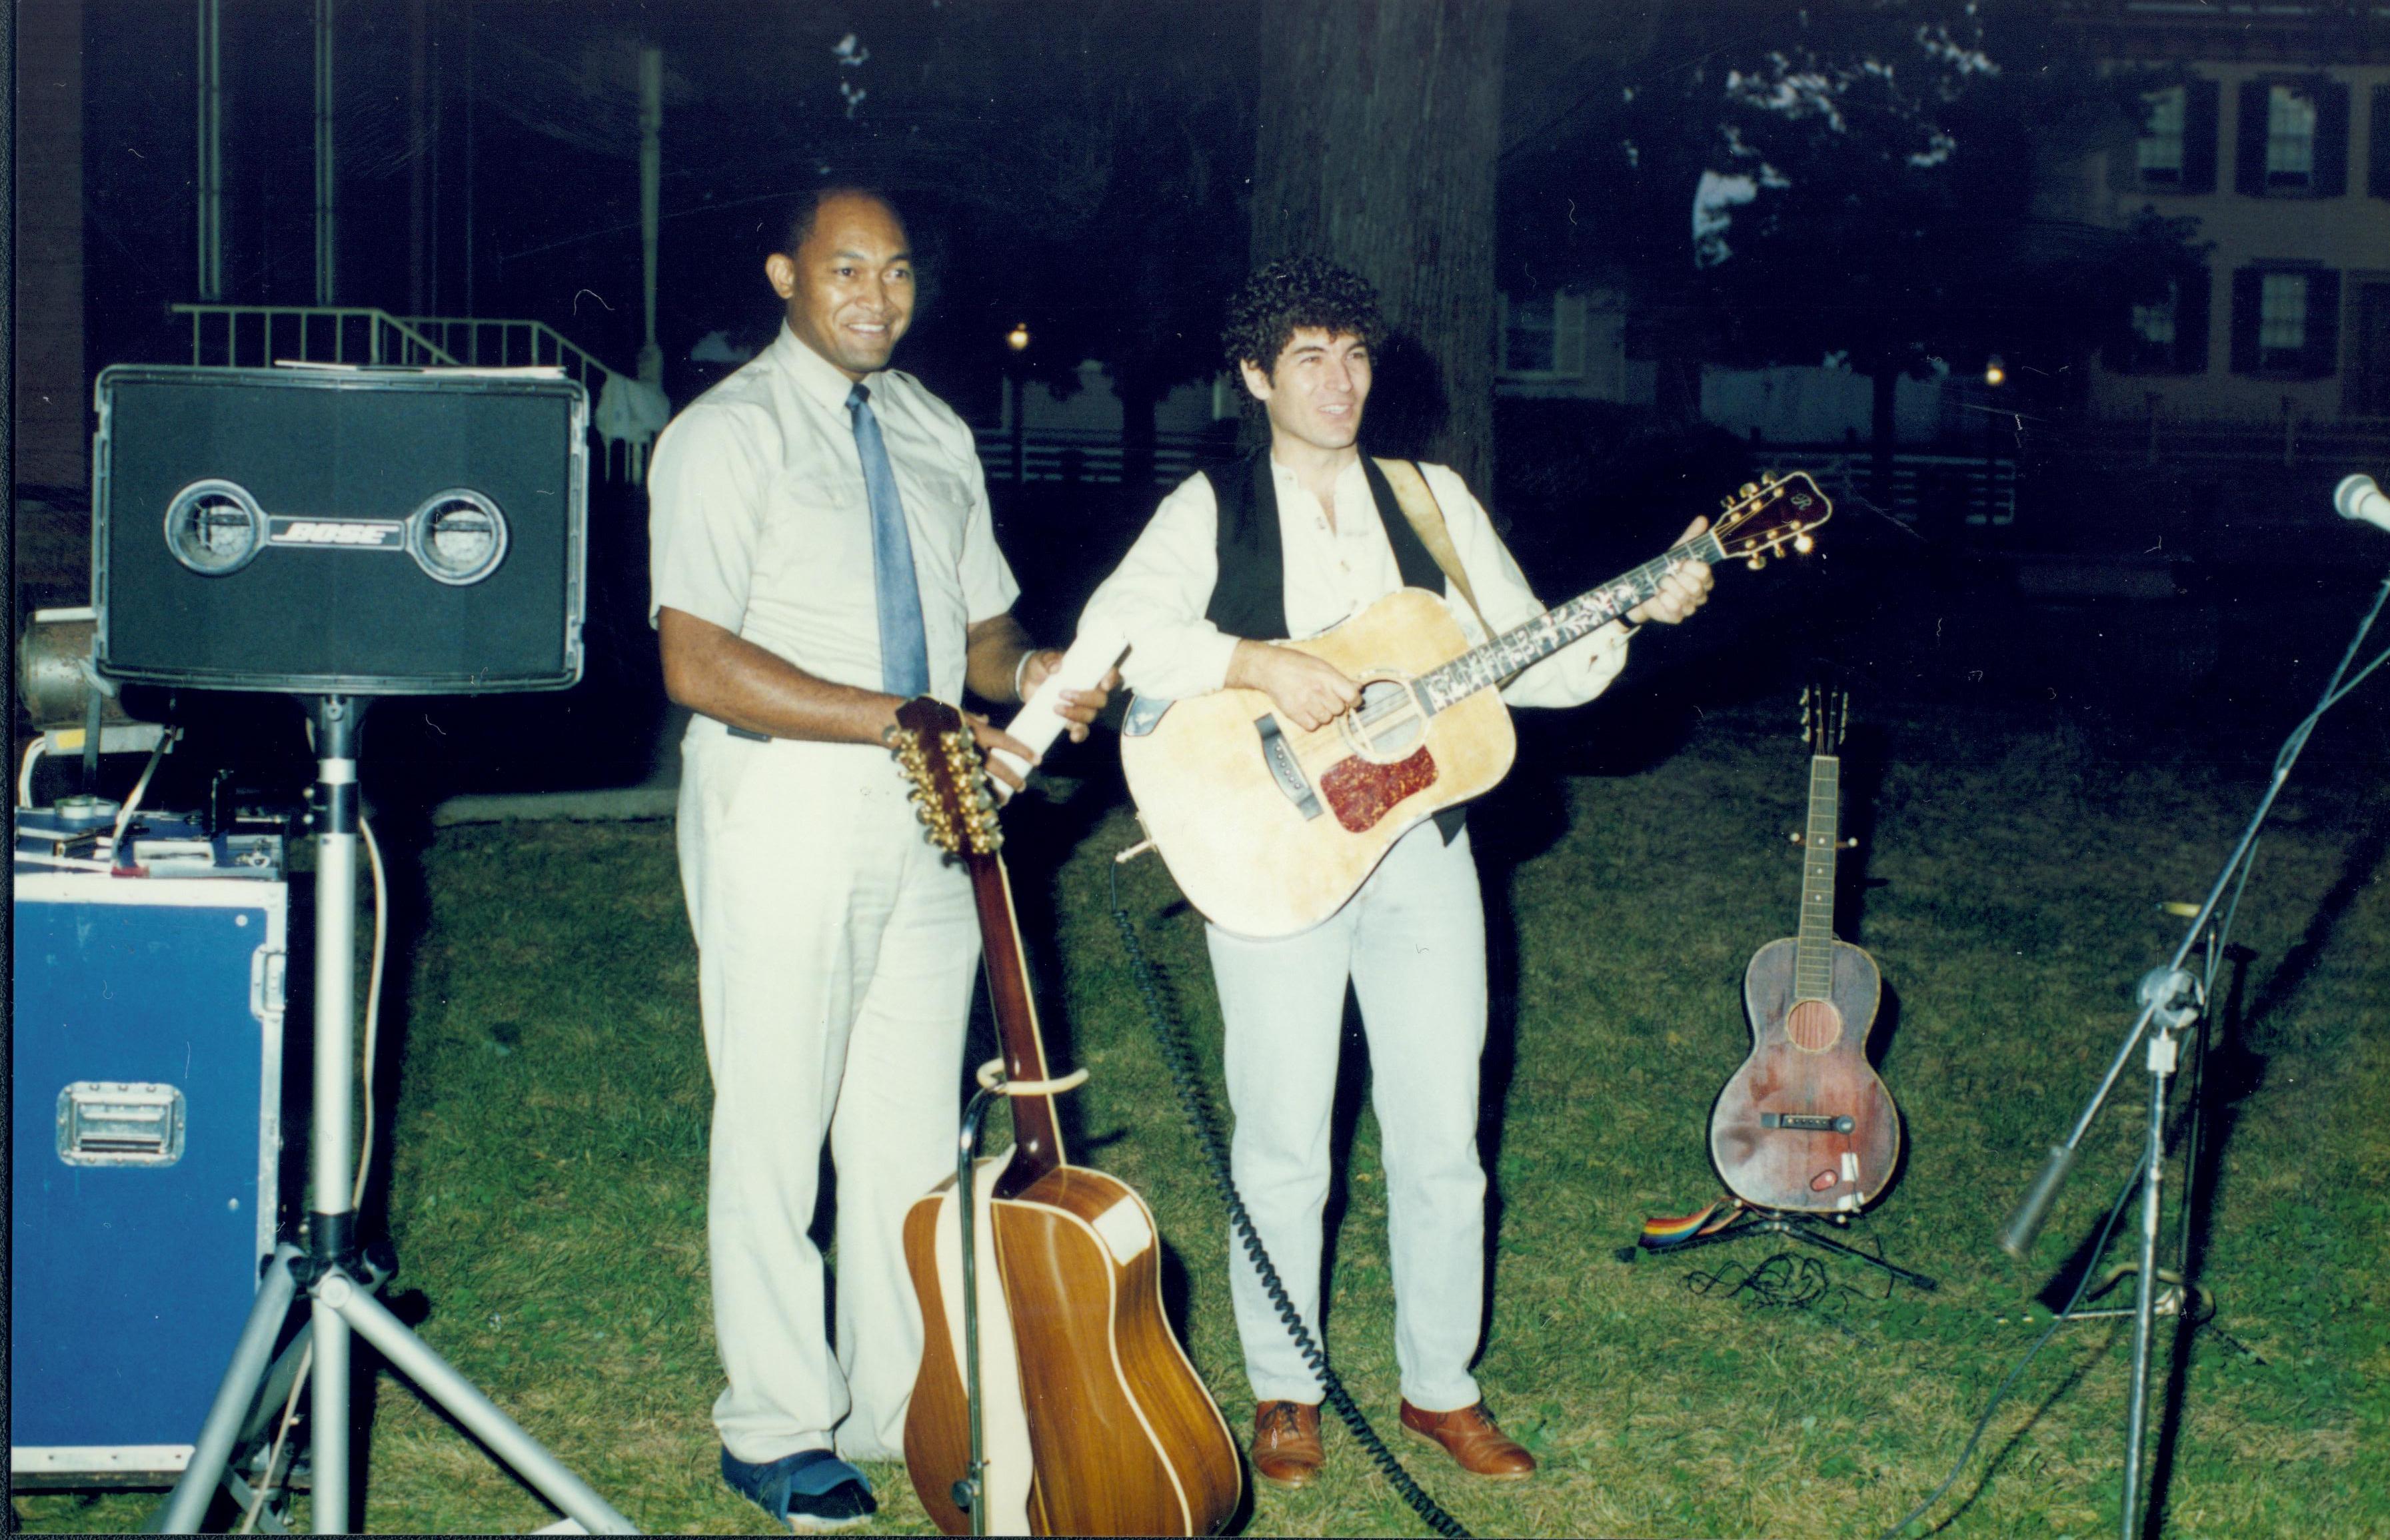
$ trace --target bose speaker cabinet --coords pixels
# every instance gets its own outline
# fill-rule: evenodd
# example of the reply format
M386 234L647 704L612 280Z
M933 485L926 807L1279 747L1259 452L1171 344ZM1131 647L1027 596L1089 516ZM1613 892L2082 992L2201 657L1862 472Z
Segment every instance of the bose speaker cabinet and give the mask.
M116 366L98 376L95 492L96 661L107 675L143 683L310 694L446 694L564 688L580 678L584 613L587 402L579 383L552 375Z

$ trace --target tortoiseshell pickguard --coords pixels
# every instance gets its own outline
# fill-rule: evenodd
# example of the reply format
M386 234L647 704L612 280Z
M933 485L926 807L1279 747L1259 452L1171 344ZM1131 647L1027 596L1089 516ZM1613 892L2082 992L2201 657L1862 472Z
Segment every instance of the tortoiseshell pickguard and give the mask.
M1356 756L1343 760L1319 776L1318 789L1346 830L1358 834L1375 826L1400 802L1434 783L1439 773L1428 749L1423 747L1406 759L1392 764L1378 764Z

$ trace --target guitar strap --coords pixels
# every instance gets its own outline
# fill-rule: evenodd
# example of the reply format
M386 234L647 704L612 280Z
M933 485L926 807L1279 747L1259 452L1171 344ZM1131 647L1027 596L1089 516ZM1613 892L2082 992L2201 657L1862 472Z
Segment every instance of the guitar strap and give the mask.
M1413 461L1374 457L1374 464L1383 476L1406 519L1434 562L1459 593L1489 639L1497 634L1475 599L1473 590L1451 540L1446 521L1433 491Z

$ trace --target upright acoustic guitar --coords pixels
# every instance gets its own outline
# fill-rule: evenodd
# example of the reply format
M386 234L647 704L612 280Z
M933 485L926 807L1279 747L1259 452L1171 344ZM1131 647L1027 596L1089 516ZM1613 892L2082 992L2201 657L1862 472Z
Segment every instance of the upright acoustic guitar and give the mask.
M1805 552L1832 507L1809 476L1800 471L1742 486L1708 531L1654 559L1473 648L1438 595L1404 587L1317 637L1283 644L1330 661L1362 687L1359 704L1317 731L1279 720L1266 693L1236 687L1174 702L1137 702L1123 729L1122 765L1145 830L1191 905L1222 929L1256 938L1291 934L1322 921L1347 902L1402 835L1444 809L1484 794L1503 779L1515 756L1515 734L1497 687L1513 674L1652 597L1664 575L1680 562L1741 560L1755 568L1788 546Z
M899 709L896 751L931 840L970 868L1007 1080L1040 1092L1010 1095L1016 1144L997 1161L982 1239L990 1238L1000 1290L983 1285L980 1331L988 1534L1201 1535L1215 1532L1237 1508L1243 1479L1237 1449L1221 1414L1180 1347L1162 1308L1160 1246L1151 1213L1131 1188L1105 1174L1067 1162L1053 1106L1047 1061L1019 938L996 815L970 729L953 708L925 697ZM904 1433L908 1474L930 1518L946 1534L970 1533L972 1518L956 1501L957 1483L969 1476L971 1451L954 1177L909 1210L902 1238L925 1326L925 1348Z
M1901 1137L1897 1110L1865 1054L1882 991L1879 967L1864 950L1835 938L1832 928L1839 828L1839 749L1845 726L1846 697L1815 686L1804 694L1804 725L1812 749L1805 828L1799 836L1805 855L1798 934L1761 946L1748 966L1743 992L1754 1046L1716 1100L1710 1124L1711 1157L1729 1190L1760 1209L1820 1213L1857 1212L1882 1194L1900 1158Z

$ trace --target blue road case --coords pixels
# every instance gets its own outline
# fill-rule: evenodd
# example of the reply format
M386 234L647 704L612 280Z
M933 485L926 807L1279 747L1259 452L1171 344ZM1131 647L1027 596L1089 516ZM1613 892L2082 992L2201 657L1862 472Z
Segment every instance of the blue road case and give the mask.
M160 879L47 869L19 862L14 875L9 1402L12 1474L19 1485L95 1484L183 1469L249 1312L276 1224L288 892L276 870Z

